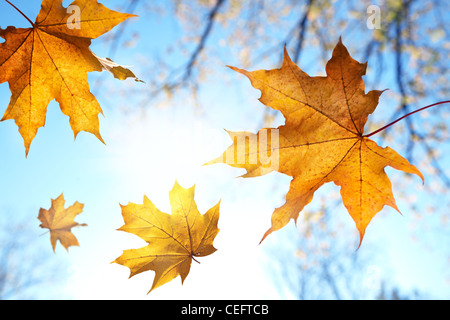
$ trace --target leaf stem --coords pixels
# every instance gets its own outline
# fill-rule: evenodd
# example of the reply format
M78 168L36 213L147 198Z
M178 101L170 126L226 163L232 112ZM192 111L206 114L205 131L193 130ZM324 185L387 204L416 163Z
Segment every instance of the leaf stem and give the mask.
M196 262L199 264L201 263L198 261L198 259L197 261L193 255L190 257Z
M29 23L30 21L30 23L33 27L34 28L35 26L33 22L19 9L13 4L8 0L4 0L9 4L15 9L24 17L26 18Z
M410 113L405 115L402 117L383 127L369 134L363 136L363 137L368 138L384 130L402 120L414 114L429 108L439 105L443 104L450 103L450 100L446 100L448 101L444 101L440 102L421 108Z
M39 236L39 237L43 236L51 231L49 230L45 232L40 235Z

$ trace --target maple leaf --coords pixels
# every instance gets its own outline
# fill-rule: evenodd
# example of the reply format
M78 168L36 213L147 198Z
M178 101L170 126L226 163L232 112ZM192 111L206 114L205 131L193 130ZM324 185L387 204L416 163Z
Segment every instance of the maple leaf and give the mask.
M82 212L84 205L77 202L73 205L66 209L64 208L65 202L63 194L62 194L55 200L52 199L52 207L48 210L40 208L38 218L41 222L40 228L46 228L50 230L50 239L54 252L56 245L58 239L67 251L70 246L80 246L76 238L71 231L72 228L82 226L87 226L87 224L80 224L74 221L75 217Z
M282 228L293 218L297 223L299 214L307 204L312 201L314 193L325 183L332 182L339 186L343 202L354 221L359 232L361 244L367 226L373 217L386 205L398 210L392 191L391 183L384 170L386 166L417 175L424 181L423 174L390 147L382 148L364 135L364 128L369 116L375 109L383 91L372 91L366 94L363 78L368 63L362 64L352 58L340 39L326 68L327 77L310 77L291 61L286 49L281 69L250 72L230 66L230 68L248 77L253 87L262 91L260 101L267 106L280 111L285 118L285 124L277 129L277 142L266 138L267 144L260 144L261 137L266 136L275 129L261 129L257 135L249 133L229 133L235 140L225 153L207 164L224 163L237 168L244 168L248 172L242 177L254 177L277 171L293 177L286 198L286 203L275 210L272 216L272 226L265 234L262 241L271 233ZM270 154L277 153L277 161L270 163L260 160ZM240 152L241 161L237 161Z
M125 224L119 230L135 234L148 243L145 247L138 249L125 250L122 255L113 262L130 268L130 277L145 271L154 270L155 274L153 284L149 292L181 275L182 284L189 273L192 260L198 261L194 258L207 256L215 252L213 241L219 231L218 227L219 211L220 202L203 215L200 214L194 200L195 186L189 189L185 189L176 182L169 194L172 215L160 211L145 195L143 205L130 203L126 206L122 206L122 213Z
M70 118L70 123L75 137L82 131L90 132L103 142L99 129L98 115L103 111L89 88L87 72L107 70L121 80L130 77L137 79L131 71L119 65L109 65L90 51L91 40L109 31L115 26L134 15L121 13L110 10L95 0L76 0L70 5L79 8L79 17L74 18L72 13L62 6L62 0L43 0L40 12L34 24L26 16L33 28L19 29L11 26L6 29L0 29L0 36L6 40L0 44L0 83L8 81L12 95L10 103L1 121L14 119L24 140L26 154L28 154L30 146L39 128L45 125L47 106L54 98L60 105L62 112Z

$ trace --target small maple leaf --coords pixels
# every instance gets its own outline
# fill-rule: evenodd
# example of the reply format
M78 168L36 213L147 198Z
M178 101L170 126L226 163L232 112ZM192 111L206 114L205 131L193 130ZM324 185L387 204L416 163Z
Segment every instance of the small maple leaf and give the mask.
M54 98L60 105L62 112L70 118L70 124L75 136L82 131L90 132L103 142L99 129L98 115L103 111L89 88L87 72L107 70L121 80L131 77L137 79L131 71L108 60L99 58L90 51L91 39L97 38L125 20L136 15L120 13L111 10L94 0L76 0L70 5L79 8L79 17L74 19L72 13L62 6L62 0L43 0L40 12L34 24L26 16L33 28L19 29L11 26L6 29L0 29L0 36L6 40L0 44L0 83L8 81L12 95L10 103L1 121L14 119L24 140L26 154L28 154L30 146L39 129L45 125L47 106ZM74 22L78 27L70 27L70 22Z
M369 116L375 109L383 91L372 91L366 94L362 77L366 71L367 63L361 64L352 58L340 40L335 48L331 59L326 66L327 77L310 77L292 62L286 50L283 63L280 69L250 72L233 67L232 69L248 77L253 87L260 90L262 94L260 100L265 105L281 112L286 119L285 124L277 129L278 141L266 140L266 144L259 143L262 137L267 137L269 129L261 129L258 134L244 133L231 133L232 138L238 137L223 155L206 164L224 163L237 168L244 168L248 173L242 177L254 177L277 171L293 177L284 205L273 212L272 219L272 226L264 235L263 240L271 233L282 228L292 219L297 221L299 214L307 204L312 201L314 193L325 183L332 182L339 186L344 205L353 219L360 234L360 245L367 226L373 217L386 205L398 210L392 191L391 183L384 170L386 166L417 175L423 180L425 179L418 169L389 147L382 148L364 135L364 128ZM260 161L267 157L267 153L278 153L276 164Z
M181 275L182 284L189 273L192 260L197 261L196 258L210 255L216 251L213 245L214 240L219 231L218 225L220 202L209 210L204 215L200 214L194 200L195 186L189 189L185 189L176 182L169 194L172 215L160 211L155 206L145 195L143 205L130 203L126 206L122 206L122 213L125 224L119 230L135 234L148 243L145 247L138 249L125 250L122 255L113 262L130 268L130 277L143 272L151 270L156 271L153 284L149 292Z
M56 245L58 239L67 251L70 246L80 246L76 238L71 231L72 227L87 226L87 224L80 224L74 221L75 217L82 212L84 205L77 202L73 205L66 209L64 208L65 202L63 194L62 194L55 200L52 199L52 207L48 210L40 208L38 218L41 222L40 228L46 228L50 230L50 239L54 252Z

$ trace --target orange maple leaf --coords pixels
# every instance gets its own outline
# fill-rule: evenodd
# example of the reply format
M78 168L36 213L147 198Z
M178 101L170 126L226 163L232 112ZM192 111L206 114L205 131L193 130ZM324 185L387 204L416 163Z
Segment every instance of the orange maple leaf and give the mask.
M375 109L383 91L372 91L366 94L362 77L366 71L367 63L361 64L352 58L340 40L335 48L331 59L326 66L327 77L310 77L292 62L286 50L283 63L280 69L250 72L233 67L232 69L247 76L254 88L259 89L262 94L260 100L263 104L281 112L286 119L285 124L277 129L261 129L258 134L244 133L229 133L235 141L223 155L207 164L224 163L237 168L244 168L248 172L242 177L254 177L277 171L293 177L285 204L275 210L272 216L272 226L264 235L263 240L271 233L282 228L292 219L297 221L299 214L307 204L312 201L314 193L325 183L332 182L341 187L340 193L344 204L355 223L362 241L367 226L373 217L386 205L398 210L392 191L391 183L384 170L386 166L417 175L424 180L423 176L418 169L389 147L382 148L364 135L364 128L369 116ZM268 139L275 131L277 139Z
M45 125L47 105L54 99L59 103L63 113L70 117L70 124L76 137L80 131L90 132L103 142L99 129L98 115L102 112L100 105L89 89L87 72L109 70L115 77L123 80L128 77L136 78L131 71L107 60L99 58L90 51L91 39L97 38L125 20L135 16L109 10L95 0L75 0L69 8L79 8L79 18L62 6L62 0L43 0L40 12L34 23L24 15L32 25L31 29L18 29L11 26L6 29L0 29L0 36L6 40L0 44L0 83L8 81L12 95L10 103L1 121L14 119L23 138L27 155L31 144L39 128Z
M80 224L74 221L75 217L82 212L84 205L78 202L66 209L64 208L65 202L63 194L62 194L55 200L52 199L52 207L48 210L40 208L38 218L41 222L40 228L46 228L50 230L50 239L54 252L58 239L67 251L70 246L79 246L78 241L71 231L72 228L82 226L87 226L87 224Z
M119 230L135 234L148 243L145 247L138 249L125 250L114 262L130 268L130 277L149 270L155 271L155 277L150 291L170 281L180 275L183 283L189 273L192 260L197 261L196 258L210 255L216 251L213 245L214 240L219 231L218 225L220 202L209 210L204 215L200 214L194 200L195 186L187 190L176 183L169 195L172 215L162 212L145 196L143 204L141 205L131 203L126 206L122 206L122 213L125 223Z

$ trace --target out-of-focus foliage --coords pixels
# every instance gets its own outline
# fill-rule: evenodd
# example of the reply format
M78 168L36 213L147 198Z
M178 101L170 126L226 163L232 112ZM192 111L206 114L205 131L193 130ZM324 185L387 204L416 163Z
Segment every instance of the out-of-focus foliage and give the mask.
M368 75L365 79L366 89L379 88L390 89L381 101L384 113L369 119L367 130L372 131L413 110L431 103L448 99L450 88L450 75L448 61L450 54L450 30L446 23L450 10L450 2L443 0L436 0L425 3L416 0L354 1L307 0L303 1L281 0L256 0L248 1L226 0L181 0L144 2L140 0L123 3L123 9L129 12L138 12L141 18L154 20L161 24L168 21L178 32L169 45L158 47L158 53L147 62L145 78L150 85L141 91L144 108L151 107L155 99L179 97L179 91L196 99L200 89L224 79L229 81L231 76L223 66L230 65L254 69L276 67L282 60L281 48L286 44L294 62L306 67L305 72L312 74L324 72L322 67L329 59L330 53L340 36L358 61L368 61ZM448 150L449 135L447 130L450 113L445 107L438 107L425 112L395 126L395 136L388 130L380 138L381 142L390 143L394 140L406 153L408 159L424 165L429 173L436 175L436 183L426 185L431 193L446 192L450 186L450 173L444 169L441 158L449 156L442 150ZM367 23L372 15L366 11L372 4L380 9L380 29L369 29ZM262 116L254 121L268 125L280 118L279 114L267 109ZM132 46L142 35L139 30L130 30L133 38L119 43ZM122 36L124 30L118 30L116 37ZM112 48L117 48L118 43L112 43ZM118 39L113 35L110 41Z
M17 299L34 299L39 291L41 299L50 298L57 295L61 298L63 297L62 292L67 266L63 260L55 260L50 251L46 250L41 241L36 241L39 237L38 229L35 228L35 224L29 221L24 221L21 219L9 217L4 219L0 224L0 300ZM42 290L43 286L49 290ZM8 209L3 213L8 214Z
M367 90L390 88L380 100L379 113L369 118L366 130L371 132L409 112L432 103L449 99L450 85L449 59L450 55L450 29L448 25L450 4L447 0L420 1L416 0L356 1L307 0L303 1L289 0L192 0L152 1L135 0L123 2L123 9L131 7L141 18L169 24L179 31L169 45L160 47L144 68L149 71L143 76L150 86L138 94L141 98L143 109L161 105L168 106L167 98L190 96L196 100L202 89L218 83L222 85L235 80L235 75L229 73L224 65L233 65L248 69L271 69L280 65L282 49L285 44L294 62L306 67L305 72L312 74L323 73L323 65L329 60L331 51L340 36L357 61L369 61L367 75L364 79ZM450 114L446 106L430 109L401 122L374 138L381 145L389 145L421 168L427 181L423 187L407 175L395 175L392 179L402 212L409 217L414 216L410 228L412 237L429 247L436 243L448 243L448 222L450 218L450 175L446 163L450 162L448 125ZM314 264L323 266L332 261L337 261L333 266L339 270L339 260L325 259L315 246L320 242L313 240L299 242L299 260L275 251L280 259L280 268L290 266L295 269L296 261L303 265L315 260ZM319 219L323 231L320 241L327 248L329 257L338 257L346 243L335 242L335 228L328 219ZM266 112L253 119L253 128L272 125L283 121L280 114L265 107ZM380 8L380 29L367 28L368 8L371 4ZM309 224L307 217L316 217L322 212L318 208L299 220L299 238L304 237ZM143 36L142 31L131 29L132 41L123 39L122 44L133 45ZM302 270L297 270L299 276L303 276L305 287L314 285L315 280ZM330 193L316 194L316 204L330 199ZM231 87L224 95L232 95L236 92ZM414 194L410 191L422 187L422 192ZM112 36L111 41L122 35L123 31ZM349 277L356 277L357 273L348 272ZM209 106L200 105L204 110ZM440 252L446 256L450 252ZM290 269L290 278L294 276Z

